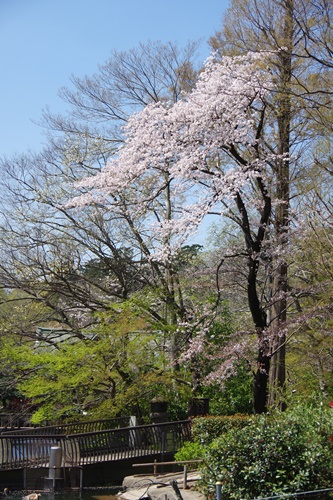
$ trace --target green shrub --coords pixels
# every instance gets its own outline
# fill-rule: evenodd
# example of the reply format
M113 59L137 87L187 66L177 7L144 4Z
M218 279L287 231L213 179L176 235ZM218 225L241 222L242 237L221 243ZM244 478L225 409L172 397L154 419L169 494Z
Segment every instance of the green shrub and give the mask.
M215 485L218 478L222 483L222 494L227 498L247 499L319 489L332 486L333 482L333 452L331 439L333 434L333 410L297 408L283 413L275 413L253 417L249 420L245 426L230 428L210 445L205 457L207 465L202 468L202 480L203 488L206 498L213 498L215 493Z
M250 415L233 415L231 416L218 416L198 417L193 419L192 424L192 440L204 445L209 444L215 439L219 437L228 430L235 428L240 428L247 424Z
M203 460L205 456L205 452L207 451L207 447L204 446L197 442L186 442L183 446L175 455L175 461ZM190 470L197 469L200 464L188 464L188 469Z

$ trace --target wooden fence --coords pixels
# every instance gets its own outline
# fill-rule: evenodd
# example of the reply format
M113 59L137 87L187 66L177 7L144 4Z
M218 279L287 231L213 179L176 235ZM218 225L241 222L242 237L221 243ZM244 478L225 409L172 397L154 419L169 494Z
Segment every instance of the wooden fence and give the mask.
M117 428L92 432L65 434L58 433L45 435L34 433L27 434L23 433L8 433L0 435L0 470L9 470L25 468L48 467L51 447L60 447L62 451L62 467L80 466L103 462L128 459L161 454L161 460L166 453L173 453L179 449L185 441L190 440L190 420L178 422L171 422L133 427Z

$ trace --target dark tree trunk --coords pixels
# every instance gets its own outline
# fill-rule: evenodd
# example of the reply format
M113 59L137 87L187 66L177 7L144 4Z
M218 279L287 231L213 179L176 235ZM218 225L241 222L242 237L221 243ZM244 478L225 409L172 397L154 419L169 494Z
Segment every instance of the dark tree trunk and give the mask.
M259 414L263 413L267 411L268 382L270 366L270 356L264 355L264 349L259 349L259 353L257 363L257 370L254 375L253 390L253 406L255 414Z
M271 199L262 177L257 177L258 188L262 198L263 204L260 221L256 235L251 231L247 211L239 192L237 196L237 205L241 218L242 223L241 225L248 253L248 282L247 286L248 298L248 302L253 321L257 332L258 340L258 347L257 370L254 376L253 397L254 413L264 413L267 407L268 391L268 382L270 366L270 356L268 340L266 340L267 316L260 302L257 289L257 280L260 261L260 255L266 234L266 227L268 226L271 214ZM260 137L262 122L258 128L257 136Z
M253 401L254 413L257 414L266 412L267 407L268 387L268 382L270 366L270 359L268 342L265 337L265 330L267 326L267 317L265 312L262 308L259 300L256 286L257 280L257 274L259 266L259 261L250 257L249 262L248 285L248 300L252 316L256 329L258 337L258 348L257 369L254 375L253 388Z

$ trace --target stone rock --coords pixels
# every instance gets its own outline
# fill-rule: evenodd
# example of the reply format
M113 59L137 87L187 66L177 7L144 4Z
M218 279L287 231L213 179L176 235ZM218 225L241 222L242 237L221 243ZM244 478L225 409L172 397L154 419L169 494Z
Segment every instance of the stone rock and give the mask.
M184 490L183 479L183 473L174 473L154 475L138 475L128 476L124 478L123 485L124 491L118 494L119 499L122 500L180 500L180 498L170 483L175 480L179 489L179 492L183 500L204 500L205 496L194 489L200 476L197 472L187 472L187 488Z

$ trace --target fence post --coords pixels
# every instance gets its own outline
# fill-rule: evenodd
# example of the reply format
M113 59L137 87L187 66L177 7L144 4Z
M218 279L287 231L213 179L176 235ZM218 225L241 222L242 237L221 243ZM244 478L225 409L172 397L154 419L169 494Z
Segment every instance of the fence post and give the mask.
M138 425L137 418L136 416L130 416L129 423L130 430L129 431L129 445L132 449L133 448L138 444L137 441L136 430L134 429L133 430L130 428L134 428Z
M188 485L187 484L187 466L188 465L184 464L183 475L183 488L186 489L187 489Z

